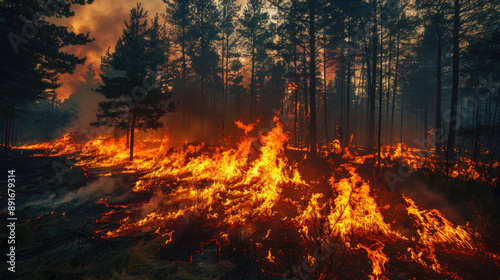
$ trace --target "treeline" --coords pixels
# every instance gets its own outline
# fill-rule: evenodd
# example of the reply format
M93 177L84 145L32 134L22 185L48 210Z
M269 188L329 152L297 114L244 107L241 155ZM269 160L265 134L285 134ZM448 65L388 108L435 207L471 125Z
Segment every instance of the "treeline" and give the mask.
M22 124L40 120L39 127L47 131L40 133L42 141L48 135L48 131L58 131L61 125L54 125L64 119L59 115L57 119L54 112L49 112L49 108L58 110L58 103L55 99L55 91L60 85L59 80L60 74L73 73L77 65L85 63L85 59L63 51L63 47L83 45L92 41L88 34L79 34L68 31L66 27L60 26L50 22L51 18L71 17L75 14L71 10L71 5L83 5L92 3L92 0L48 1L29 0L25 1L5 0L0 2L0 28L1 32L0 49L0 118L3 120L0 125L3 146L7 148L18 140L19 132L29 132L28 128Z
M273 115L278 115L292 134L293 145L307 147L313 154L323 145L337 138L344 147L350 143L371 149L403 141L411 145L436 146L436 152L453 161L455 148L480 155L486 150L498 150L496 138L499 133L499 95L498 90L500 54L499 1L463 0L414 1L404 0L336 0L248 0L241 7L236 0L165 0L165 13L148 18L140 5L132 9L118 44L102 58L100 86L96 90L109 100L102 102L95 125L115 127L127 134L131 142L136 128L148 131L157 129L167 124L179 140L203 139L217 141L231 137L236 130L233 122L240 119L246 122L260 121L260 128L268 128Z
M234 120L241 119L250 123L260 118L262 126L267 126L271 117L279 111L293 137L294 145L307 147L314 153L320 145L338 138L344 146L351 142L371 149L400 141L436 144L438 154L453 147L464 149L496 149L495 137L498 133L498 93L499 69L495 66L499 59L499 1L462 0L412 1L382 0L358 1L298 0L280 1L249 0L240 7L235 0L193 0L189 1L165 0L166 12L162 16L166 23L161 32L166 60L162 69L167 73L178 113L172 122L187 139L223 139L232 133Z

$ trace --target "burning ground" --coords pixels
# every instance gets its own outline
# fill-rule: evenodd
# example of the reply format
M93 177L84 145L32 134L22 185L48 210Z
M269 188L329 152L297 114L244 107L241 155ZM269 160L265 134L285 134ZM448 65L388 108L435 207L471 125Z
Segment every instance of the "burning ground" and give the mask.
M380 168L374 154L352 147L343 150L333 145L323 148L321 159L309 159L303 150L287 146L289 137L278 122L270 132L258 135L252 132L253 126L238 122L242 135L237 145L216 146L200 142L173 149L167 139L139 142L135 160L129 163L124 139L95 139L87 141L69 134L53 142L21 147L16 151L20 167L29 163L35 177L29 180L41 184L22 194L24 216L20 235L26 244L19 253L20 275L32 279L376 279L498 279L500 272L498 229L499 208L498 179L491 170L498 172L498 164L475 164L465 161L455 165L448 179L441 169L439 159L416 149L403 146L385 147ZM399 176L410 165L414 171L406 177ZM396 178L396 184L388 184L386 178Z

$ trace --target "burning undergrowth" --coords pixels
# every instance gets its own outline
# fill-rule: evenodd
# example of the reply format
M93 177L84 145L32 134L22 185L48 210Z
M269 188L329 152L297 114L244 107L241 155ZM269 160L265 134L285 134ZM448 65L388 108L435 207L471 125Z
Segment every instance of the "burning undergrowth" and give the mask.
M127 162L123 141L95 140L76 145L69 135L55 143L26 147L48 150L54 155L72 155L76 164L87 168L97 176L117 178L126 174L135 176L131 187L134 194L119 199L110 192L103 193L97 203L105 204L109 210L98 218L99 229L95 231L95 235L108 239L129 237L159 241L156 256L170 264L180 262L191 263L197 252L210 251L206 248L215 248L216 259L242 260L246 263L252 262L259 271L269 277L291 277L326 279L349 277L353 279L371 278L376 279L392 278L407 279L414 277L459 278L474 271L468 260L474 257L484 270L498 272L500 258L488 250L480 235L470 226L455 225L436 209L426 210L417 202L398 192L389 192L378 180L371 180L364 170L375 155L353 155L349 150L337 151L321 161L324 166L316 168L329 171L314 179L303 178L304 169L286 157L284 147L290 137L276 119L276 127L268 133L253 137L248 136L254 125L236 124L246 132L236 148L217 147L202 143L187 144L181 149L168 149L168 141L157 141L155 145L140 145L134 162ZM400 150L385 148L384 153L384 164L388 166L399 157L406 165L422 168L420 163ZM65 200L73 200L76 193Z

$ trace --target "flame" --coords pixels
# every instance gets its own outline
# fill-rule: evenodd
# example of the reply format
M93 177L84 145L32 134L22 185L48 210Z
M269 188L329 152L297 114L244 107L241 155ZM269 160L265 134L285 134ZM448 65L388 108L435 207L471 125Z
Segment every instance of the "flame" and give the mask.
M471 234L469 234L462 226L454 226L451 222L447 220L441 212L435 209L429 210L419 210L414 201L403 194L403 197L408 204L407 210L409 215L411 216L417 225L418 229L418 233L420 237L419 241L421 244L431 246L437 244L457 245L467 250L473 250L474 248Z
M393 235L394 233L390 230L390 226L384 222L383 218L374 200L369 194L370 190L369 185L360 178L360 176L351 169L349 178L342 179L338 182L332 177L329 182L338 193L338 195L333 202L335 207L328 217L329 224L333 233L338 234L343 241L349 241L348 236L357 231L377 233L382 233L386 235Z
M403 259L447 276L459 276L441 259L441 254L459 254L471 257L478 250L486 251L480 242L480 236L468 227L455 225L436 209L425 210L409 197L400 194L403 215L413 221L407 229L392 228L385 213L390 207L382 207L376 203L382 199L376 195L379 188L375 180L371 181L363 177L359 167L376 160L376 154L363 152L352 144L342 149L338 140L324 146L323 155L340 160L332 174L306 181L302 176L297 165L289 162L284 149L290 138L277 117L274 117L275 127L270 131L254 137L248 136L258 122L246 125L239 121L234 122L246 134L235 147L216 147L203 143L186 144L183 148L172 149L168 139L150 139L137 142L134 162L129 161L126 139L101 138L81 141L79 135L67 134L56 141L18 147L22 149L38 149L46 151L43 155L73 157L77 165L96 170L103 169L99 176L114 176L118 174L136 174L139 179L133 183L132 191L143 200L134 203L114 204L104 197L97 201L111 208L98 219L99 224L111 223L116 226L96 233L107 238L151 234L165 239L164 246L172 246L186 225L199 224L218 230L214 237L221 244L234 244L235 237L252 246L263 264L277 266L284 263L286 252L272 246L282 235L283 229L300 246L299 253L308 267L320 267L321 259L310 254L317 248L322 252L335 253L324 245L334 243L349 252L364 249L371 264L371 279L385 279L390 250L382 251L393 243L402 246L404 252L392 259ZM390 168L402 163L414 170L426 168L436 170L439 164L437 157L422 150L401 144L381 147L382 167ZM479 164L472 161L464 161L453 167L454 177L466 170L470 180L479 180ZM304 149L289 147L295 153L305 153ZM498 256L488 253L498 261Z
M298 89L298 86L294 83L289 83L287 86L289 90L294 90Z
M268 262L275 263L275 259L272 255L271 253L271 249L269 249L267 257L266 258L270 261Z
M408 205L407 208L408 214L413 220L417 227L418 238L415 250L411 248L407 248L411 255L411 259L424 266L428 266L435 271L440 273L449 274L439 263L437 259L436 252L437 247L441 251L456 251L462 254L473 255L476 249L473 243L473 234L469 233L464 227L455 225L445 218L441 212L435 209L427 210L419 210L414 201L402 194ZM423 256L432 263L429 265L421 258ZM476 233L477 239L479 237Z
M372 274L373 272L373 276L370 276L370 279L386 279L385 277L381 278L380 277L384 272L385 268L384 267L387 262L388 264L389 258L381 251L384 247L383 243L379 242L378 242L373 245L369 247L360 244L356 247L359 249L360 248L364 249L367 253L368 254L368 258L371 260L373 269Z
M254 122L256 123L246 125L241 121L235 121L235 123L237 126L239 128L244 130L245 135L249 135L247 134L252 131L259 122L260 121Z
M180 217L186 217L198 213L207 213L208 218L221 218L223 223L232 226L259 217L273 217L275 213L273 207L280 198L283 184L306 185L297 171L290 168L283 156L284 152L283 146L290 136L282 130L282 126L276 117L276 128L264 135L260 135L259 139L246 138L239 144L237 149L231 149L224 151L216 149L212 156L204 153L187 159L205 148L203 144L196 146L190 145L182 152L159 156L151 161L155 163L154 167L149 161L133 165L138 170L149 170L136 184L134 188L134 192L144 192L158 190L157 183L164 178L177 178L182 184L173 192L169 196L166 205L171 206L185 203L188 205L180 209L165 213L157 211L149 214L144 218L133 223L122 221L119 229L105 233L109 237L114 237L126 235L131 231L141 231L148 227L158 227L154 224L172 223ZM200 189L195 186L199 182L206 182L205 186ZM258 153L256 160L249 162L249 157ZM249 205L255 206L250 209Z

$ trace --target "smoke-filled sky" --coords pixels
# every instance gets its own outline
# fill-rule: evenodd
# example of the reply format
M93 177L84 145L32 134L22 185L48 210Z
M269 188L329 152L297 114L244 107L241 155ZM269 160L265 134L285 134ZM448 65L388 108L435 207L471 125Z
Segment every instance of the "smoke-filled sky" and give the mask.
M68 51L81 57L87 56L86 64L92 63L95 68L98 68L100 64L100 58L109 46L113 47L116 42L121 35L124 24L124 20L127 19L130 9L136 5L137 0L122 0L118 1L102 0L95 0L93 4L84 6L74 5L75 16L70 18L58 21L58 23L69 27L69 30L79 33L84 33L89 32L91 37L96 40L84 46L73 46L66 49ZM60 82L64 84L57 90L59 98L66 99L74 90L87 66L80 65L72 75L67 74L62 76ZM165 9L165 5L162 0L146 0L142 2L144 9L148 11L148 16L151 17L158 13L164 13Z
M113 48L116 42L121 35L124 27L124 22L128 17L130 9L134 7L137 2L141 2L144 9L148 11L148 19L153 18L156 13L160 14L165 13L165 3L161 0L145 0L141 1L135 0L122 0L118 1L106 0L95 0L93 4L82 6L76 5L72 7L75 12L75 16L67 19L57 20L57 23L68 26L70 31L74 31L78 33L84 33L89 32L91 37L95 39L95 41L84 46L74 46L66 49L68 52L73 53L81 57L87 56L86 65L80 65L72 75L68 74L62 76L60 82L64 84L57 90L60 99L64 99L74 92L75 88L85 71L87 63L92 63L95 69L99 68L100 62L100 58L109 46ZM246 0L240 0L241 4Z

